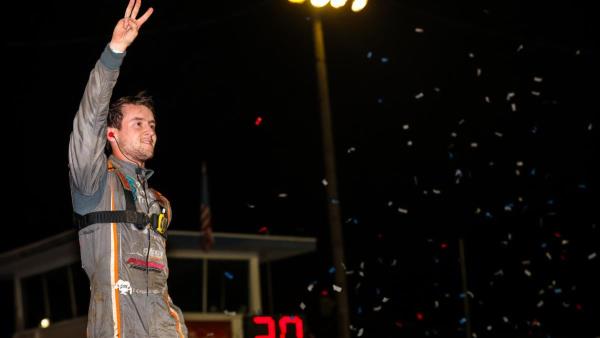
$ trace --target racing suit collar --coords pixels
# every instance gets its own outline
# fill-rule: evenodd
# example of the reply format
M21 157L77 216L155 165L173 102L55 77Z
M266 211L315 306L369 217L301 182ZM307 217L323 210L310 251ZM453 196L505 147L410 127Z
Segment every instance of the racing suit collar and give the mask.
M145 168L141 168L130 162L118 159L112 153L109 157L109 160L113 163L114 167L120 170L125 174L134 177L137 175L136 168L147 181L154 173L154 170Z

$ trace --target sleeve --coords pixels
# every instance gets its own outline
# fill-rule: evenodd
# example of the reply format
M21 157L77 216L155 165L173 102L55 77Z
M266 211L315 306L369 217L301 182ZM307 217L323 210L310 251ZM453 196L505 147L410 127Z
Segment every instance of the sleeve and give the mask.
M97 191L103 174L106 172L106 163L107 159L104 150L106 143L106 125L111 95L119 74L119 68L126 53L115 53L107 46L90 74L86 87L73 123L73 128L70 138L68 159L69 157L70 178L74 187L83 195L90 195Z

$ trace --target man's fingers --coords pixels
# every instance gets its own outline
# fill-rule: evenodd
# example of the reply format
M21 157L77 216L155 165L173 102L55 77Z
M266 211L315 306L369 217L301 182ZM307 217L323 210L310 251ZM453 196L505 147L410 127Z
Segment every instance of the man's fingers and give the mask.
M134 6L135 0L129 0L128 6L127 6L124 17L127 18L131 16L131 13Z
M153 12L153 8L151 6L144 14L144 15L137 20L138 28L142 26L146 20L150 17Z
M141 5L141 0L136 0L130 17L133 19L136 19L137 16Z

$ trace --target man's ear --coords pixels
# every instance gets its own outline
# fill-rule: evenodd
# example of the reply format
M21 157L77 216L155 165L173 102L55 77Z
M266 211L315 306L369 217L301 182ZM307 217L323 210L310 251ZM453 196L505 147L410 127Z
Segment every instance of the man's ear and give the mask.
M116 140L116 136L115 134L116 128L110 127L108 127L106 132L106 136L108 141L112 141Z

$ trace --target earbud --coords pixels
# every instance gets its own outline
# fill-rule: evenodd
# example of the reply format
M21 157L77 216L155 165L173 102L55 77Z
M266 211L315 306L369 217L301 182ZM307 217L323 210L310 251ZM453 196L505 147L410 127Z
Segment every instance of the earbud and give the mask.
M112 131L108 133L108 136L111 138L115 138L115 136L113 132Z

